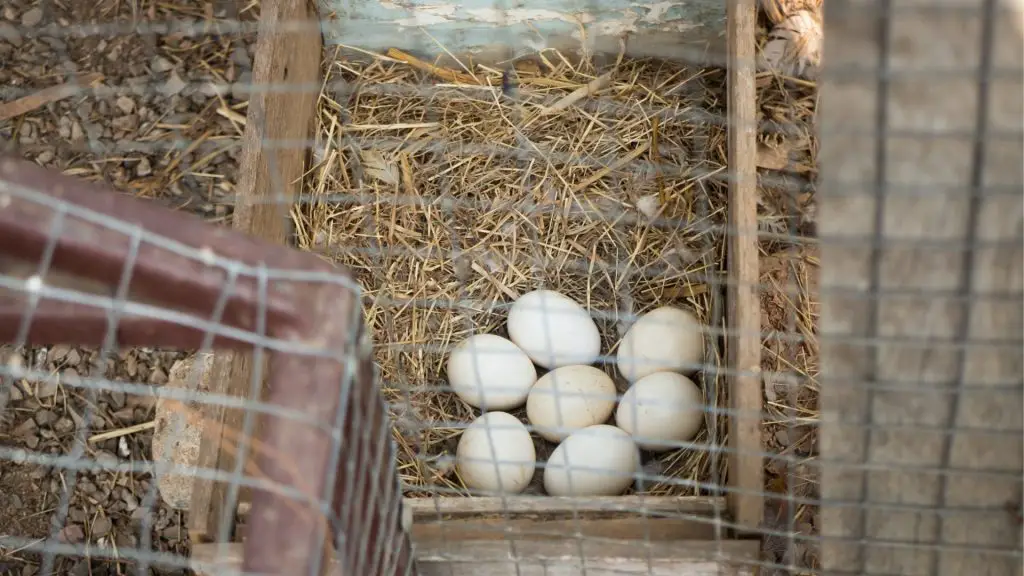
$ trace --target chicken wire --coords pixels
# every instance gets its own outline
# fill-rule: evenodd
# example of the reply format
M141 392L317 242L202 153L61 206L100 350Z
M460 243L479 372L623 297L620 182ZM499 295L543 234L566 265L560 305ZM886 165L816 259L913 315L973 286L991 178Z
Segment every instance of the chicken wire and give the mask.
M702 443L679 443L679 452L706 452L713 461L704 478L679 478L646 456L632 490L642 493L645 485L682 485L706 506L682 512L647 496L589 503L589 510L562 503L562 516L548 526L522 524L544 506L542 494L499 497L491 523L471 525L509 547L503 574L537 574L560 559L534 542L578 531L565 573L664 574L682 570L664 555L654 519L674 519L705 528L686 537L705 545L685 573L786 573L871 574L1020 573L1021 439L1021 127L1020 14L993 1L944 5L833 1L826 9L828 67L822 71L820 221L811 235L799 200L811 184L791 189L782 223L762 205L762 246L821 250L822 371L765 366L765 435L792 437L781 448L767 437L762 452L769 470L762 526L736 526L718 496L724 495L725 418L748 418L722 404L708 406ZM331 445L307 470L320 494L278 491L281 502L304 502L340 531L314 528L289 542L270 523L263 526L282 539L264 549L269 554L310 553L332 538L348 574L395 574L403 524L397 500L378 509L391 534L369 545L370 528L345 512L375 498L350 486L331 496L337 478L361 463L364 481L396 482L395 445L382 440L430 427L455 436L477 413L465 409L457 422L398 419L398 429L369 430L350 446L365 413L337 408L354 399L372 404L340 370L366 360L354 347L362 320L356 311L344 349L315 347L270 316L315 318L325 311L315 301L289 293L293 284L327 284L357 295L374 290L339 271L267 245L231 254L232 240L159 211L144 219L101 192L61 197L42 175L26 181L4 173L0 188L19 208L0 230L8 259L2 285L11 294L0 331L13 346L5 367L0 411L9 414L0 461L45 469L60 495L55 507L32 512L50 517L45 536L0 533L0 552L6 568L54 574L83 568L60 557L91 559L90 570L170 572L190 568L186 545L171 548L153 524L161 519L156 477L173 470L153 464L149 447L129 434L89 443L102 419L104 393L157 396L293 420L309 417L298 404L320 402L320 433ZM279 394L260 401L197 393L197 369L182 390L111 376L107 354L134 345L209 352L216 338L291 360L292 374L276 373ZM577 217L608 220L610 229L647 226L686 231L698 238L704 264L684 278L724 295L721 261L714 260L731 231L709 217L728 183L693 146L682 152L697 189L693 221L643 220L634 194L628 209L581 207ZM108 510L116 526L132 534L130 539L70 531L95 524L70 518L77 486L100 481L100 469L148 482L132 524L124 510ZM14 404L13 395L31 398L55 379L85 400L69 450L44 441L32 449L12 430L35 415ZM171 33L217 40L256 29L255 21L218 15L216 36L205 23L184 19L133 24L71 25L54 16L48 38L104 38ZM265 443L291 449L260 461L303 465L298 447L255 434L254 415L236 433L241 456L233 470L193 470L194 477L226 481L233 502L244 488L268 487L267 476L289 485L284 469L245 470L243 455ZM653 520L633 533L635 547L616 568L593 563L593 548L615 548L613 539L584 533L592 517L629 514ZM100 132L67 144L92 159L190 148L199 138L112 141ZM413 521L445 527L457 522L446 514L464 492L439 483L402 487L421 498ZM480 310L471 298L366 297L363 304L388 316L410 306ZM781 325L765 327L766 357L778 358L782 341L803 346L811 339L796 311L782 307ZM94 370L76 377L49 361L54 344L98 345ZM620 165L612 158L579 154L579 164L637 176L627 183L640 187L665 176L640 157ZM391 415L408 415L418 380L412 375L377 376L375 386L390 391ZM724 109L652 109L663 123L724 126ZM297 205L328 202L344 212L371 201L364 183L323 196L304 191ZM515 130L516 81L506 69L504 81L487 94ZM461 245L449 216L467 199L442 189L435 211L454 251ZM723 300L708 299L709 359L722 356ZM617 341L617 326L640 316L619 300L616 307L589 307ZM421 149L455 165L467 154L495 153L434 139ZM322 355L337 363L304 399L294 383ZM722 400L729 367L714 363L698 379L706 396ZM781 273L758 288L796 287L795 299L808 268L782 260ZM414 87L391 87L408 97L452 98L426 73ZM29 6L1 30L0 42L43 36L23 20ZM303 559L290 566L272 560L246 566L284 574L315 572L319 562ZM167 80L106 85L115 94L148 95L168 87ZM507 160L523 172L539 150L525 137ZM321 140L263 143L268 147L301 147L322 163L326 144ZM596 117L622 105L609 96L595 95L580 107ZM733 555L730 541L760 535L762 551L756 556ZM421 558L421 574L462 574L433 556ZM421 453L423 464L451 479L450 464L435 453ZM346 140L350 148L402 146L401 139ZM81 307L77 316L38 316L44 302L67 314L60 301ZM102 281L98 289L55 276L52 268ZM231 207L230 190L212 200L189 188L193 200ZM765 175L761 184L784 188L800 178ZM236 297L251 307L248 319L240 308L228 323L227 305ZM397 192L387 201L410 209L423 201ZM820 390L821 417L799 397ZM13 150L40 161L32 142L19 141ZM400 350L407 354L444 353L413 342ZM632 261L616 257L609 267L628 277ZM0 126L14 142L21 125L17 117ZM362 247L367 258L381 257L391 246ZM216 540L231 541L231 522L222 522ZM57 43L54 66L74 61ZM579 260L577 271L596 276L594 261ZM249 394L254 395L263 376L258 360ZM189 295L159 284L205 288ZM507 206L541 219L525 202ZM360 255L358 246L330 246L331 250ZM351 100L370 88L346 86ZM305 249L336 258L314 242ZM92 244L68 231L88 230ZM250 518L268 503L255 500ZM542 186L524 178L526 191ZM180 161L199 165L201 154ZM443 393L443 377L430 382Z

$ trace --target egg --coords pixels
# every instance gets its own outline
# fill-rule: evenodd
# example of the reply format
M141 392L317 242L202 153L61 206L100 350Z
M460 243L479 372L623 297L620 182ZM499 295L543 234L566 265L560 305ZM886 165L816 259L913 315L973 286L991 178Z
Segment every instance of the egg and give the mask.
M614 409L617 392L613 381L606 373L596 367L585 365L573 365L556 368L539 379L529 392L526 403L527 418L539 436L552 442L560 442L576 430L605 422L611 415Z
M472 407L488 410L508 410L522 406L530 389L537 380L536 369L528 356L510 340L493 334L478 334L469 337L456 346L449 355L447 370L449 384L457 396Z
M509 337L517 345L538 365L550 369L570 365L595 363L600 354L601 339L597 326L586 310L565 295L551 290L535 290L519 297L510 309L507 321Z
M544 487L549 496L612 496L621 494L632 484L640 465L640 453L631 436L619 428L608 425L595 425L577 431L567 437L554 451L549 458L544 471Z
M666 306L655 309L641 316L627 331L617 350L617 364L620 374L631 383L653 373L669 371L692 375L704 360L703 324L688 310Z
M700 429L704 421L704 400L700 388L688 377L674 372L659 372L641 378L630 387L623 396L616 410L616 424L622 429L632 435L639 447L645 450L660 452L679 447L677 443L691 441Z
M525 425L512 415L505 412L489 412L475 419L467 428L460 437L456 453L456 469L468 489L496 493L515 494L522 492L531 481L536 467L536 455L533 441Z

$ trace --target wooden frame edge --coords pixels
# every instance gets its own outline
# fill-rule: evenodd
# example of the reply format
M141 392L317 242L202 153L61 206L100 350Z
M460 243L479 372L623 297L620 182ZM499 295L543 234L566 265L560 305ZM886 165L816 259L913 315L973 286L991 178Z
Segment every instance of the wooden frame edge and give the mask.
M285 244L289 238L288 217L292 198L298 194L307 156L307 147L295 144L309 142L321 78L322 40L319 34L273 30L279 23L303 20L318 23L316 9L305 0L264 0L261 6L259 32L254 55L253 77L240 162L233 227L265 240ZM197 477L194 481L190 509L201 512L189 515L188 531L193 542L216 540L227 496L227 484ZM220 431L228 426L240 431L245 413L239 410L227 410L222 406L205 406L204 415L210 431L200 446L196 467L231 471L236 465L229 445L221 441ZM214 362L210 393L248 397L252 370L249 353L217 352ZM273 89L284 83L318 88L282 90ZM284 196L272 203L266 199Z
M761 431L762 395L761 374L761 333L757 210L756 74L756 0L729 0L727 8L728 83L729 245L728 255L727 344L730 390L728 502L731 513L741 532L760 528L763 518L763 498L764 480Z
M517 540L500 542L471 540L453 541L414 541L418 576L501 576L555 574L562 576L583 576L595 573L633 573L657 576L676 576L680 574L715 574L721 576L753 576L757 573L759 546L757 541L710 541L650 542L634 540L603 541L596 539L565 539L544 541ZM242 544L194 544L192 555L193 569L198 576L224 576L240 573ZM324 573L328 576L343 576L339 564L333 561Z

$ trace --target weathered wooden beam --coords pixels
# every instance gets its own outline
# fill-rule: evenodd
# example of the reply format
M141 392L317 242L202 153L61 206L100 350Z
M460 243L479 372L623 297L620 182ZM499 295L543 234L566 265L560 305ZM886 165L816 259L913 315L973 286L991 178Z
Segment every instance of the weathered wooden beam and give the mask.
M729 0L728 5L728 83L728 165L729 169L727 326L729 331L726 346L730 403L728 499L732 515L741 530L757 530L763 518L763 452L762 443L761 322L759 286L759 254L757 213L758 195L756 166L757 154L757 131L755 69L756 0Z
M292 200L299 192L307 150L301 143L309 141L319 85L322 52L321 38L317 31L317 15L305 0L264 0L261 4L259 33L254 56L253 83L250 95L233 219L233 227L266 240L283 243L288 240L288 221ZM241 432L245 416L242 410L225 410L223 406L205 406L204 413L208 434L200 448L196 466L231 472L235 469L237 442L223 442L221 432L226 429ZM217 538L220 521L227 506L228 484L197 478L194 485L188 531L194 543ZM253 370L250 354L217 353L213 367L210 393L249 397ZM309 22L307 30L281 29L282 22L292 25L297 22ZM266 374L265 365L258 373ZM233 523L233 514L226 518Z

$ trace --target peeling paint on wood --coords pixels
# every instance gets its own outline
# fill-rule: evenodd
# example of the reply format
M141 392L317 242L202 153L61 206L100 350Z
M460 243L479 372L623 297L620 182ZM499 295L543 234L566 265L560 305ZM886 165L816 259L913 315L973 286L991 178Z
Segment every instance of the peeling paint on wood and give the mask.
M656 45L677 43L682 38L710 38L724 33L725 3L712 0L637 2L626 0L605 0L601 2L522 0L514 5L504 6L492 0L468 0L461 2L441 2L425 0L319 0L325 44L342 44L380 52L391 47L430 54L479 52L500 45L509 52L506 57L516 57L547 48L583 48L589 51L602 51L607 47L618 47L620 37L628 37L627 47L638 46L642 56Z

